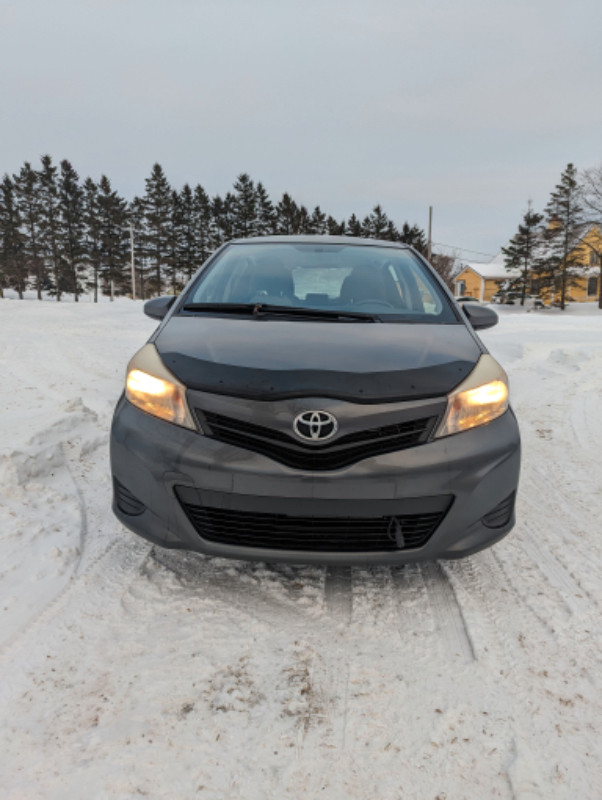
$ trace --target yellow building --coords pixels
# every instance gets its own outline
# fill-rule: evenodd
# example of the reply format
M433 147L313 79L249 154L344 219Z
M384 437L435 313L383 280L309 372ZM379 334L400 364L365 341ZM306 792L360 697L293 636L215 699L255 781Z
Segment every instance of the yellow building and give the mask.
M567 288L566 298L567 302L592 302L598 299L601 276L602 242L602 234L597 225L589 225L585 230L580 244L571 254L571 272L579 271L579 275L572 280L572 285ZM464 264L463 268L454 278L455 296L472 296L483 302L488 302L506 282L520 275L520 270L505 270L504 257L501 252L489 263L472 262ZM557 277L555 287L540 287L538 279L532 280L528 290L528 294L539 295L546 304L560 301L561 280Z
M490 263L471 262L465 263L459 274L454 277L455 296L471 296L483 302L489 302L493 295L499 291L503 283L520 275L519 270L506 270L504 263L503 255L499 254Z

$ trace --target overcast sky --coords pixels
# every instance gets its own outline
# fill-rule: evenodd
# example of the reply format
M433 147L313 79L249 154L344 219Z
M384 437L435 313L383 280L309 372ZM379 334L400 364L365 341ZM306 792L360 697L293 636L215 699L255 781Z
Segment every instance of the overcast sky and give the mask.
M580 169L602 162L602 0L469 0L373 1L329 0L0 0L0 173L14 171L48 151L57 161L68 157L82 177L106 174L128 199L144 191L144 180L156 160L162 164L173 186L201 182L210 194L225 194L242 171L263 182L275 201L286 191L311 209L317 204L337 218L366 214L378 201L399 225L406 219L426 227L429 204L434 205L434 241L493 254L511 237L529 198L541 209L569 160Z

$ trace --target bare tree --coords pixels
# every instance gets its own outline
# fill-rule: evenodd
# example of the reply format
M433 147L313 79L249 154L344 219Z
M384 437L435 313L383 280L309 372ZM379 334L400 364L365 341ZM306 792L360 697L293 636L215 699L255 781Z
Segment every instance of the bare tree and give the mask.
M602 310L602 164L585 170L580 174L583 190L582 198L586 212L591 222L597 226L600 235L595 239L583 239L582 243L587 247L593 255L592 260L599 266L598 289L598 307Z
M448 287L449 289L453 291L453 278L457 271L457 267L458 255L446 255L438 253L432 253L430 263Z

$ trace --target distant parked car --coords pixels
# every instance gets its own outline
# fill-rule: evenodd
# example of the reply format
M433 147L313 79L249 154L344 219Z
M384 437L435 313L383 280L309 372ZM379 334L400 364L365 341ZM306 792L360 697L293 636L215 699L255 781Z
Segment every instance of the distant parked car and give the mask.
M439 277L419 254L407 245L348 237L290 236L241 239L222 246L200 269L179 297L162 297L146 302L145 312L161 324L128 365L125 388L115 412L110 441L114 512L124 525L158 545L225 557L298 563L377 564L466 556L498 541L512 528L520 459L519 430L509 403L507 375L480 340L477 331L497 324L496 312L475 302L456 303Z
M476 303L480 305L482 304L480 300L477 298L471 296L465 295L460 296L455 298L457 302L461 303L470 302Z

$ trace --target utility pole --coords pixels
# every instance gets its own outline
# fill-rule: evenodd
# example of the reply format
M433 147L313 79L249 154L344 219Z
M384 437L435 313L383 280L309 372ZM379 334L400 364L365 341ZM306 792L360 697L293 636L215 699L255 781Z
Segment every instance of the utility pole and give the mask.
M433 207L429 205L429 215L428 230L427 253L427 259L430 263L432 252L432 225Z
M132 299L135 300L136 299L135 278L135 268L134 245L134 237L133 224L134 223L130 222L130 238L131 260L131 272L132 294Z

